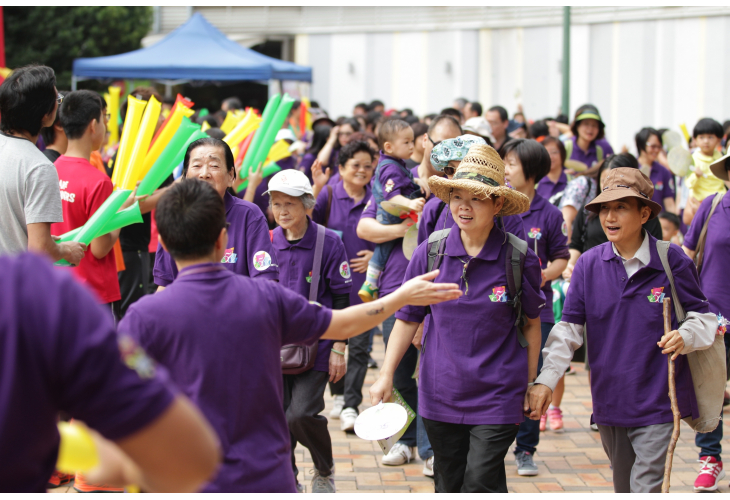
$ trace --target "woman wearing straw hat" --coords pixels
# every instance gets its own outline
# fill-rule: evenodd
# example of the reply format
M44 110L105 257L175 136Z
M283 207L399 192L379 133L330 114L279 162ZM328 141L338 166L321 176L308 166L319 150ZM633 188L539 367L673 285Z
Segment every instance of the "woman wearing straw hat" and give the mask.
M550 402L552 390L570 363L574 350L582 345L584 323L587 331L587 352L592 371L591 382L594 420L598 426L603 446L611 462L615 492L660 492L662 483L667 449L673 429L673 414L670 406L666 353L675 359L676 398L681 417L697 416L698 410L688 363L683 354L709 348L713 343L718 323L698 285L696 272L691 260L674 244L667 249L667 261L673 276L676 295L688 316L680 327L673 313L671 332L664 334L662 301L665 295L672 293L672 286L661 259L656 239L641 228L642 224L658 215L662 206L652 200L653 187L649 179L636 168L614 168L607 174L601 194L585 206L587 210L597 213L609 241L584 253L575 265L561 320L552 330L543 353L543 367L535 385L528 392L530 407L534 414L543 414Z
M432 317L423 339L419 380L419 407L434 453L435 488L437 492L507 492L504 458L522 420L527 386L536 378L540 341L540 309L545 305L538 259L532 251L521 253L519 270L505 265L516 253L520 240L503 232L494 222L495 215L512 215L522 213L530 207L526 196L504 185L504 163L495 150L485 144L471 147L451 180L434 176L428 179L432 192L447 203L456 223L441 240L431 238L417 248L408 267L405 279L430 267L441 270L436 281L458 282L464 295L448 307L435 306L430 309ZM406 307L396 313L397 321L390 338L380 378L370 389L372 404L390 399L394 370L411 342L419 325L429 312L426 308ZM522 313L527 317L521 332L517 326ZM429 258L437 245L438 258L429 264ZM518 301L511 291L519 282Z

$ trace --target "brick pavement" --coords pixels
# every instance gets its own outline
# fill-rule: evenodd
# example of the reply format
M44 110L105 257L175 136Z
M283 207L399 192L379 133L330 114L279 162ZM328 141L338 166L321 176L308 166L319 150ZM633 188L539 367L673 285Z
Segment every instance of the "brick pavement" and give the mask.
M533 477L521 477L517 475L512 453L508 453L505 461L509 491L517 493L560 492L612 492L612 475L608 459L601 445L598 433L590 430L589 421L592 406L587 377L581 364L573 364L578 373L566 377L566 392L561 406L564 416L565 432L560 434L548 431L541 434L541 440L535 459L540 474ZM409 464L397 467L382 466L380 462L382 452L376 443L365 441L352 434L340 431L339 420L330 420L329 428L332 439L336 469L335 478L338 492L349 493L356 492L429 493L434 491L433 480L422 475L423 462L418 458ZM688 426L682 422L681 436L675 454L671 479L672 492L691 492L698 469L697 458L698 449L694 445L694 435ZM297 445L296 456L299 472L298 480L309 490L313 463L307 449ZM369 407L368 387L376 380L378 369L370 369L366 378L362 409ZM725 411L723 448L730 451L730 407ZM384 354L382 337L375 336L373 357L381 365ZM332 407L332 398L326 389L324 415L328 415ZM719 491L725 493L730 492L727 478L722 481ZM75 492L71 486L50 490L56 492Z

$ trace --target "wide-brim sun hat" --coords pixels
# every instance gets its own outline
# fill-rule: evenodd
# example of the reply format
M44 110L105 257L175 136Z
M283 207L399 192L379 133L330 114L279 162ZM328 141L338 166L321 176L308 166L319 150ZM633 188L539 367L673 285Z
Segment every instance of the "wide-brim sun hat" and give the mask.
M602 120L600 115L597 111L591 110L585 110L574 119L576 125L581 121L588 119L593 119L599 122L600 125L605 128L605 124Z
M715 176L724 181L729 181L730 179L728 173L726 161L730 158L730 153L712 163L710 166L711 171Z
M599 213L601 204L625 198L631 197L638 198L642 203L650 208L652 213L649 219L655 218L662 210L662 206L651 199L654 192L653 184L647 176L639 170L635 168L626 168L622 167L609 170L603 183L603 191L594 199L585 205L585 209L595 213Z
M503 162L496 150L490 146L477 144L471 147L457 169L452 179L448 179L437 176L431 176L428 181L429 185L433 194L445 202L449 204L452 191L458 188L467 190L483 200L489 197L500 197L504 198L504 204L497 216L506 216L524 213L529 209L530 202L527 196L505 185L504 176L505 167Z

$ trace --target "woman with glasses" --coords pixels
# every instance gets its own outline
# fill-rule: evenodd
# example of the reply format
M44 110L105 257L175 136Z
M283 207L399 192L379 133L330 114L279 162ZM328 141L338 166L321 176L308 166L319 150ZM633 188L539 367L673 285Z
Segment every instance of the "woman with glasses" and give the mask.
M659 163L657 159L663 147L661 137L658 131L652 128L645 127L636 134L635 139L637 150L639 154L638 161L641 169L650 179L654 187L654 192L652 200L660 204L664 211L670 212L676 214L675 193L675 186L674 177L670 170Z
M317 157L322 166L323 171L330 167L334 170L334 167L338 165L338 158L341 148L350 142L353 134L360 131L360 124L355 118L348 118L341 124L332 128L329 138L324 146L320 151ZM334 173L330 171L331 178L329 184L335 185L339 178L339 173Z

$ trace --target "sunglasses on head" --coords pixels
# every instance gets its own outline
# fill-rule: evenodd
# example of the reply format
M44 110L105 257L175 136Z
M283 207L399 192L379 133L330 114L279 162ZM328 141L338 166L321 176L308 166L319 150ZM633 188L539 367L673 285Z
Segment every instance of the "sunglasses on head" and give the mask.
M455 173L456 168L448 165L444 167L443 170L445 174L451 176L455 174Z

